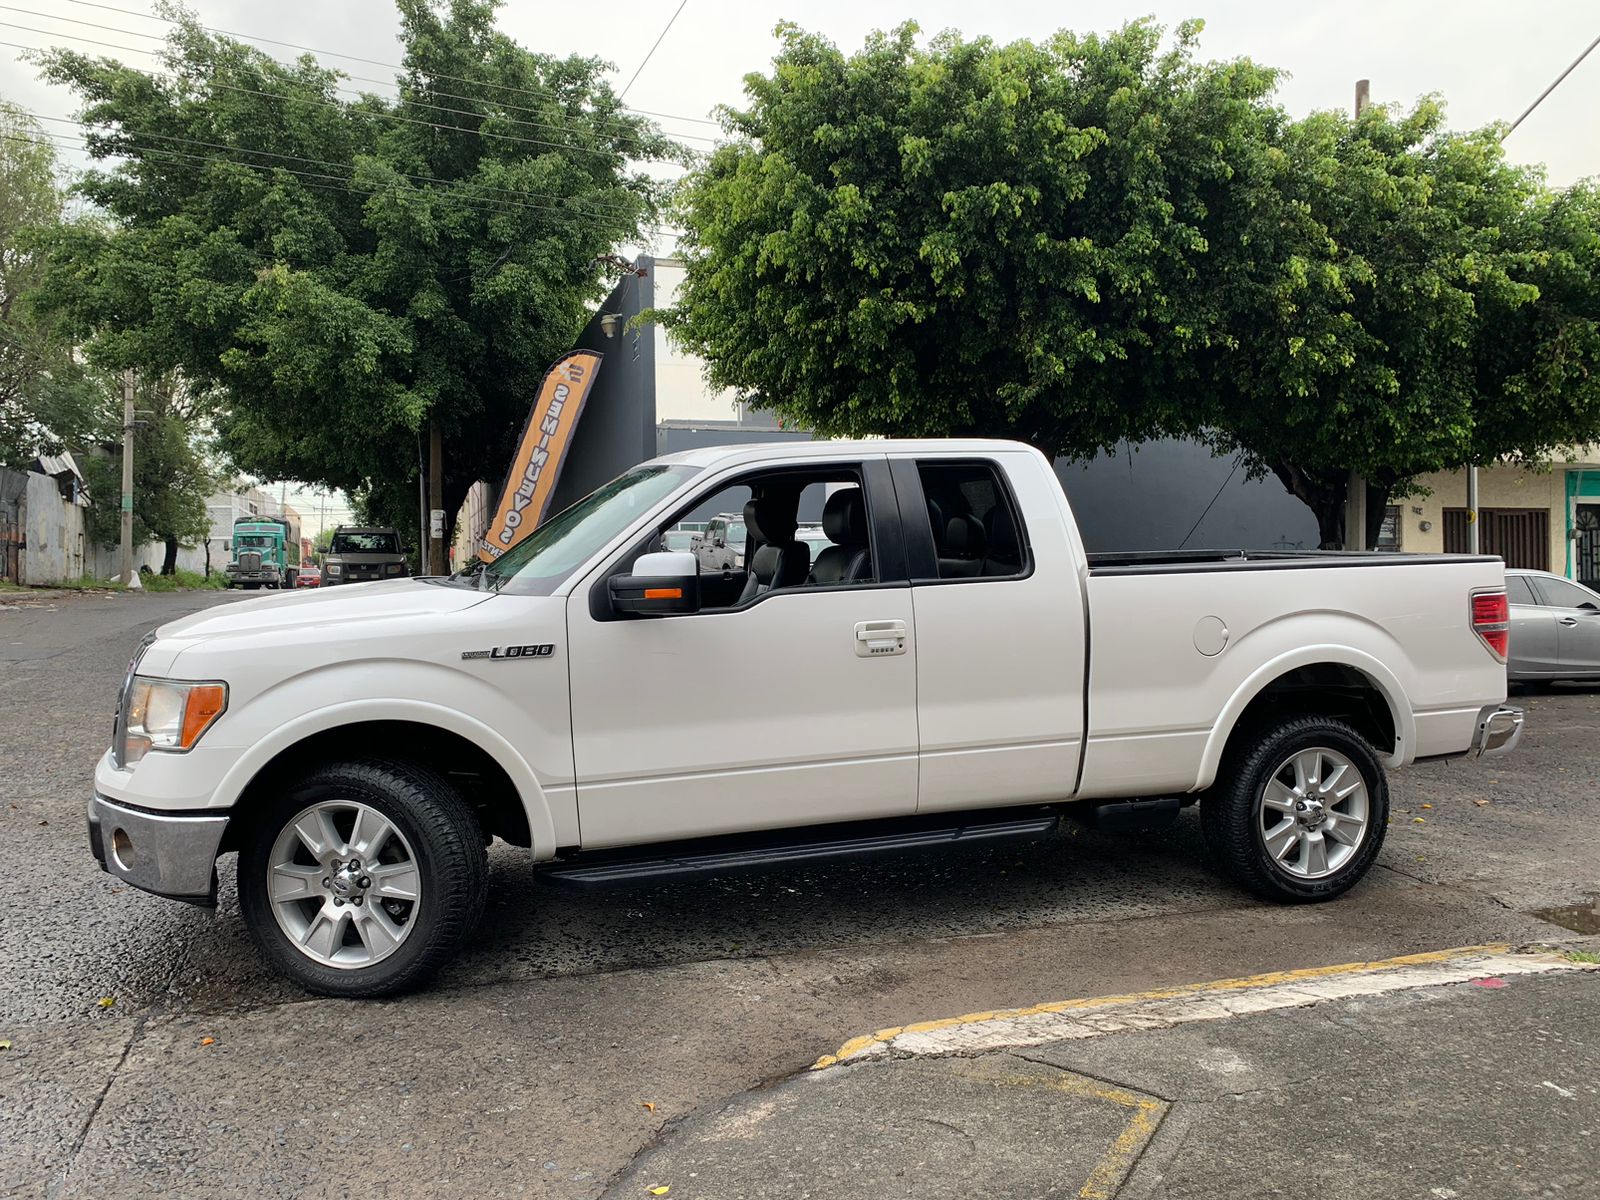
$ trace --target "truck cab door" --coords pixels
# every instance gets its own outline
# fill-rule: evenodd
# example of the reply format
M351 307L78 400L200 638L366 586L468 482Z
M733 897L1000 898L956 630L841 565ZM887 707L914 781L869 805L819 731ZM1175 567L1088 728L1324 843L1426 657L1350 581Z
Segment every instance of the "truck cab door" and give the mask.
M904 528L918 634L917 707L920 735L919 813L1066 799L1075 792L1084 737L1086 634L1083 593L1070 518L1058 485L1032 455L1021 451L992 454L891 456L891 468Z
M567 600L572 730L579 819L585 848L911 814L917 793L916 635L894 495L883 457L832 462L813 459L718 477L631 547L611 557L576 586ZM858 488L865 497L872 569L869 577L822 587L792 563L784 580L756 595L720 596L721 573L700 565L701 595L713 600L697 612L643 617L614 613L608 591L611 576L626 574L640 551L659 545L659 531L712 504L726 504L730 486L758 495L766 489Z

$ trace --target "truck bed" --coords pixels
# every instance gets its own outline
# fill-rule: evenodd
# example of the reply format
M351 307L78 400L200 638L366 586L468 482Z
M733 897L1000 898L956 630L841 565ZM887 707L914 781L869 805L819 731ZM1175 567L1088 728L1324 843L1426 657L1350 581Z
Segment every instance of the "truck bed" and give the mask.
M1275 551L1232 549L1202 549L1090 553L1086 556L1091 574L1097 576L1137 575L1230 570L1276 570L1310 568L1397 566L1449 563L1499 562L1498 556L1462 554L1408 554L1374 551Z

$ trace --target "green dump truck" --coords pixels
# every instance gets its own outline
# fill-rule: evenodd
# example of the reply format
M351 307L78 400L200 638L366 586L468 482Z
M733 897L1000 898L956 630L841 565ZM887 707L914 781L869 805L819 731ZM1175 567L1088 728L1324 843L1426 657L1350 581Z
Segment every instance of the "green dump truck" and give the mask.
M234 524L230 559L225 569L229 588L293 587L300 563L300 545L291 528L290 522L285 517L239 517Z

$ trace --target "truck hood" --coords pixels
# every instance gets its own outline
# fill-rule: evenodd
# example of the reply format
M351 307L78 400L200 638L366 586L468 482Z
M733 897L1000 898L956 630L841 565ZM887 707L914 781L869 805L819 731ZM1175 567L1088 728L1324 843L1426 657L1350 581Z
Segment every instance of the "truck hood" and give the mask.
M161 643L170 643L173 652L222 635L251 635L341 625L461 612L491 598L493 594L464 587L406 579L346 585L335 588L285 592L221 605L161 626L156 632Z

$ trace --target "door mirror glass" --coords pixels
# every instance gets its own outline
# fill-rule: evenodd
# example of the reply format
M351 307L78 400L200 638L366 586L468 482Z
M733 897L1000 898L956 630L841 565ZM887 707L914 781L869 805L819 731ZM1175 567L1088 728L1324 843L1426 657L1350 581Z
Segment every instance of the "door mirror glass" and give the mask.
M694 613L700 610L698 563L694 555L688 552L656 552L642 555L636 560L630 574L614 576L608 581L612 610L620 615L655 616Z

